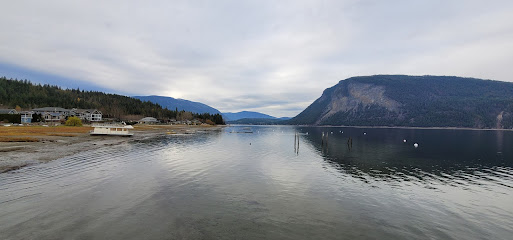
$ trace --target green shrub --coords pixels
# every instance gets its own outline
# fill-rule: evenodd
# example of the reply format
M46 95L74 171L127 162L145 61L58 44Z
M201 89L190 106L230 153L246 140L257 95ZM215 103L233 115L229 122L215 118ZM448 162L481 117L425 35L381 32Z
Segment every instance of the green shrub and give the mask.
M66 119L65 125L68 126L82 126L82 122L80 118L73 116L74 117L69 117L67 121Z

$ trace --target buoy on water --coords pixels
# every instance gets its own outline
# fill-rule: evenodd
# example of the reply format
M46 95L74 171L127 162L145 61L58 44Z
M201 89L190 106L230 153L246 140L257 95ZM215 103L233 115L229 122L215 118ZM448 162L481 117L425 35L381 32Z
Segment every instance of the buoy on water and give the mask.
M405 139L402 141L405 143L408 141Z
M364 132L363 135L366 135L368 133Z
M416 148L418 148L419 144L418 143L414 143L413 146Z

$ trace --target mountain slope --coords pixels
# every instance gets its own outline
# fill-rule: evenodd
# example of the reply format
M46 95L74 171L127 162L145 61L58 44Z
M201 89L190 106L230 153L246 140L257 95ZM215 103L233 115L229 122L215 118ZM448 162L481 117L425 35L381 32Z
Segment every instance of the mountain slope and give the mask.
M325 90L322 95L300 114L287 122L291 124L322 125L373 126L403 126L426 127L463 127L486 128L513 128L513 83L457 77L435 76L375 75L377 76L354 77L341 81L336 85Z
M182 99L176 99L171 97L157 96L151 95L153 96L134 96L132 97L143 101L147 101L158 104L165 108L172 110L178 109L178 111L183 110L196 113L201 113L220 114L220 111L205 104Z
M240 111L242 112L233 113L229 112L225 113L222 113L223 117L228 121L235 121L241 119L247 118L254 119L262 118L269 119L275 119L275 117L265 114L257 112L245 111Z
M104 118L113 118L119 120L133 120L133 118L139 119L143 116L149 116L161 119L168 119L189 118L186 120L191 120L195 118L202 120L210 120L217 124L224 124L223 120L220 114L201 114L176 112L175 109L166 109L157 104L150 102L145 102L131 97L94 91L86 91L75 89L63 89L57 86L33 84L26 80L21 81L0 77L0 107L5 108L15 108L17 105L23 109L31 109L41 107L59 107L66 108L99 109L103 114Z
M276 118L273 119L269 118L244 118L242 119L237 120L233 121L229 121L226 123L231 124L235 124L254 125L277 125L285 123L285 120L280 119Z

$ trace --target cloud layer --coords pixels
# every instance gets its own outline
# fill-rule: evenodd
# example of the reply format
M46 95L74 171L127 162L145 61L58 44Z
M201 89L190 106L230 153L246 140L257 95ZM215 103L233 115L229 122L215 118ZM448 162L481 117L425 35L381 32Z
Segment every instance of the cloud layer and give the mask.
M25 69L82 81L100 88L133 95L163 95L203 102L223 111L254 110L277 116L294 116L316 99L327 88L348 77L373 74L452 75L509 81L513 81L513 69L509 66L513 61L513 2L509 1L389 1L341 0L329 1L94 1L21 1L3 3L0 18L0 63L14 65Z

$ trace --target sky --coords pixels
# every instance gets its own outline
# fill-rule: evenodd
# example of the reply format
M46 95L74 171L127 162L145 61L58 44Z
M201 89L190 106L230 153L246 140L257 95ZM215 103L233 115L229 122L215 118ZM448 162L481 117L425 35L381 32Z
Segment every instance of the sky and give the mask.
M126 95L161 95L201 102L225 112L256 111L280 117L297 115L321 95L323 90L336 84L341 80L354 76L383 74L434 75L448 75L508 81L513 81L513 1L435 0L392 0L388 1L346 0L288 0L255 1L225 0L105 1L60 1L18 0L3 2L0 17L0 76L28 79L37 83L49 83L71 88L98 90Z

